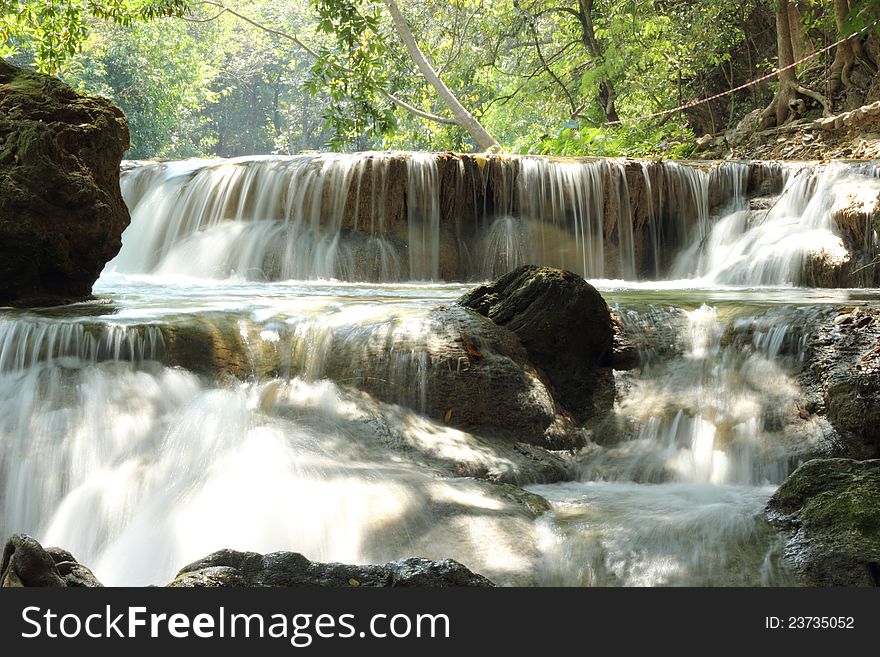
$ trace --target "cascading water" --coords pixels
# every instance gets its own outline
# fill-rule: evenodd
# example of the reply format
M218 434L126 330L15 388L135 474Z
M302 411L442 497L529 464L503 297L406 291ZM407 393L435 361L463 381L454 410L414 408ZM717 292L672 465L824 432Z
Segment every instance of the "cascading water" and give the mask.
M0 532L24 531L68 549L108 584L164 583L182 566L219 548L301 551L311 559L367 563L405 557L454 558L504 584L571 585L796 584L780 562L780 545L761 514L770 493L798 463L821 450L828 430L821 418L800 416L796 372L803 357L803 327L825 318L835 304L873 300L872 292L792 290L816 246L793 239L807 229L827 257L854 245L835 218L842 203L878 194L876 170L842 164L792 167L729 163L710 169L675 163L483 158L367 153L150 164L124 171L123 186L133 219L121 251L96 285L103 302L39 311L4 310L0 323ZM454 340L486 349L479 336L465 336L450 306L471 285L447 281L490 278L529 261L565 267L594 278L643 358L639 370L615 373L619 397L613 413L592 427L587 448L558 458L571 482L551 484L545 470L528 470L529 452L521 445L452 427L429 378L438 366L450 377L470 377L468 357L437 360L430 350ZM512 493L492 481L515 482L548 499L552 508L535 520ZM868 219L860 219L862 252L872 254L876 238ZM755 292L735 285L782 285Z
M850 261L851 256L834 216L849 206L870 207L880 193L880 179L873 168L836 163L824 166L795 165L784 169L784 186L781 195L752 210L742 195L742 182L733 187L728 213L716 222L707 236L703 236L679 258L676 273L695 276L710 284L759 285L802 284L807 282L806 270L812 258L828 269L838 268ZM868 260L873 257L874 228L869 225L865 231L864 257Z
M800 462L819 452L828 428L822 419L798 420L799 386L792 375L803 356L800 332L807 321L823 311L809 308L770 309L756 316L738 316L737 309L712 307L703 305L691 311L676 311L668 316L677 357L652 358L646 353L642 372L632 380L611 421L622 435L604 445L593 445L580 456L579 482L529 487L554 502L554 511L538 521L543 553L538 568L541 585L786 585L796 581L781 564L781 541L760 514L771 492ZM632 311L620 314L629 334L639 336L652 329L659 315L654 308L645 313Z

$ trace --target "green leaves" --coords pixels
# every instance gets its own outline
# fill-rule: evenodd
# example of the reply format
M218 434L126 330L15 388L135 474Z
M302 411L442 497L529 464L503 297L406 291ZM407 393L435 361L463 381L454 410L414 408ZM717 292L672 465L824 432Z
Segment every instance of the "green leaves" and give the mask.
M128 27L134 21L147 21L163 16L180 16L188 10L188 0L65 0L58 2L50 2L43 0L18 0L0 2L0 33L3 37L3 44L0 56L9 57L17 53L23 43L28 43L34 55L34 64L39 71L46 73L55 73L64 61L78 52L88 35L88 21L92 18L105 19Z
M332 45L318 49L319 58L311 69L311 77L307 87L312 94L323 93L330 101L323 115L334 133L329 144L334 149L346 148L364 134L379 136L394 128L393 111L381 93L388 85L388 54L387 37L380 5L352 0L310 0L318 18L317 30L328 37Z

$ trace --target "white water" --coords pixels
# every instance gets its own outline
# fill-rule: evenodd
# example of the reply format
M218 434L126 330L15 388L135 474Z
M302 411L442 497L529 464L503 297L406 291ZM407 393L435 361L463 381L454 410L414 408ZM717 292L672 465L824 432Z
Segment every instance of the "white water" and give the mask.
M787 283L801 245L773 237L804 229L831 232L830 210L853 190L874 193L871 175L844 167L788 175L786 191L761 222L744 219L745 169L732 165L712 173L668 162L664 171L675 183L651 206L656 272L663 272L659 250L673 241L693 247L677 255L680 280L647 283L596 281L645 355L643 369L618 375L620 398L609 421L594 430L592 444L569 459L577 481L528 487L552 502L552 510L534 522L516 503L467 473L515 480L519 465L508 449L421 415L419 377L427 365L401 346L439 338L426 318L437 305L450 305L470 284L394 282L443 277L444 253L456 249L469 274L492 276L535 258L603 277L607 226L616 226L619 272L635 271L633 233L622 227L631 211L622 162L558 163L528 159L495 208L472 237L443 232L435 196L438 172L432 159L418 156L407 164L410 204L406 226L382 226L390 205L387 156L368 154L161 165L127 172L124 187L134 215L120 255L109 265L95 291L113 302L57 311L1 311L0 336L0 533L22 531L69 550L108 584L165 584L179 567L220 548L300 551L312 559L370 563L409 556L452 557L502 583L549 585L774 585L794 582L779 564L779 543L761 517L772 489L824 439L822 421L799 419L796 379L803 326L830 305L874 300L874 293L784 288L747 290L736 283ZM165 332L196 326L223 348L225 335L240 334L252 372L239 381L222 372L206 376L163 364L169 353ZM380 402L357 388L378 373L402 391L397 406ZM328 352L358 364L368 346L383 362L339 375L323 366ZM727 190L730 214L710 217L707 192L713 174ZM606 217L597 192L611 177L620 192L617 217ZM268 355L287 367L262 375L259 359ZM355 219L350 218L348 189L355 189Z
M788 167L785 171L786 180L782 193L767 210L750 211L743 197L741 186L733 191L727 213L716 222L707 236L703 236L679 257L674 274L682 277L695 276L710 284L757 285L797 284L802 281L804 268L809 258L814 257L835 265L849 263L850 255L833 218L834 212L853 204L867 208L872 206L880 193L880 180L872 170L841 163L835 163L820 168L804 165ZM866 235L872 245L876 239L869 226Z

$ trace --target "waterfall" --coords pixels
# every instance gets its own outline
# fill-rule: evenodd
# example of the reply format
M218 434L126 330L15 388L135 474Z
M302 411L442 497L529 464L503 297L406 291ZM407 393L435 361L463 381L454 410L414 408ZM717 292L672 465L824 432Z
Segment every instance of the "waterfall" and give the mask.
M876 291L797 289L792 285L876 284L869 262L876 255L879 167L853 164L689 163L489 155L358 153L131 164L121 175L132 218L120 251L95 286L96 300L61 308L0 311L0 533L25 532L68 549L108 584L165 584L181 566L218 549L300 551L311 559L366 563L417 556L455 559L505 585L787 585L797 583L783 565L780 541L761 514L768 497L800 462L825 453L831 430L825 416L804 411L801 371L811 327L831 323L839 307L876 299ZM566 420L541 373L534 370L516 337L454 303L471 285L529 262L564 267L594 280L641 357L638 369L607 374L617 385L611 410L577 429L585 444L572 454L541 451L546 423ZM549 502L531 509L529 492Z
M851 262L853 256L835 216L849 206L872 208L880 192L880 181L862 168L840 163L819 166L793 165L783 170L784 184L781 194L751 206L740 196L715 223L708 235L700 237L679 258L677 273L697 277L710 284L753 285L803 285L812 283L809 270L816 268L829 272L842 282L844 276L836 273ZM868 260L873 256L873 228L868 225L864 230L863 254ZM863 221L868 222L869 211Z
M604 278L604 220L603 189L607 164L603 161L579 163L556 162L540 159L523 159L518 180L519 213L522 217L535 223L539 229L537 252L532 254L539 264L545 264L575 271L588 278Z
M407 161L407 216L410 275L411 280L438 280L440 272L440 225L438 172L435 158L430 154L413 154Z
M123 251L107 265L110 272L221 280L262 281L325 279L386 282L406 280L480 280L521 264L540 264L568 269L592 279L694 279L694 284L783 285L811 283L827 285L851 276L854 283L869 284L860 268L873 258L875 241L871 207L879 184L874 168L851 165L778 167L757 163L724 163L708 166L672 162L648 163L623 160L558 160L537 157L447 156L425 153L361 153L203 160L136 166L122 172L123 191L132 212L132 224L123 236ZM835 219L855 196L866 210L860 224ZM768 183L785 180L781 192Z
M555 509L537 524L544 553L538 565L539 581L544 585L629 586L793 584L794 580L781 563L782 542L760 515L771 491L800 463L809 459L828 431L823 418L796 421L800 389L793 375L803 357L803 328L823 313L822 309L781 307L750 316L704 304L692 310L649 309L619 313L628 335L645 350L662 344L676 354L645 354L643 371L628 383L628 392L604 427L616 426L624 435L611 438L602 435L581 454L579 482L528 487L551 500Z

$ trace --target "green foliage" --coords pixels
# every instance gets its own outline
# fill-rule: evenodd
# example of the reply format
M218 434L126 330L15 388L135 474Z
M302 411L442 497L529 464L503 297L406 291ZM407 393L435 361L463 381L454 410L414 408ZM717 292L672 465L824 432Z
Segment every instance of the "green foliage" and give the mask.
M314 95L321 91L329 100L324 116L333 132L330 142L330 147L339 148L355 142L361 134L381 135L395 128L394 110L380 92L388 86L388 71L386 63L388 49L381 5L375 5L354 0L311 0L311 5L317 15L317 31L330 37L330 43L317 49L319 56L312 67L307 89Z
M363 150L372 148L470 150L473 146L465 130L414 116L391 101L391 95L425 112L448 117L448 110L414 67L381 0L236 0L233 9L268 27L297 37L293 40L274 35L213 6L184 0L62 0L58 2L0 0L0 30L4 35L2 56L32 57L41 70L54 71L81 88L113 97L128 114L133 136L132 156L236 155L326 148ZM744 63L739 53L749 38L747 17L754 12L772 11L766 0L725 1L593 0L589 18L581 12L587 3L569 0L401 0L401 7L422 51L465 107L510 151L562 155L689 156L695 128L717 132L728 128L763 99L748 91L731 96L724 112L714 109L701 127L678 114L644 120L637 119L734 86L734 75L755 77L766 69L771 52ZM821 33L834 29L830 0L805 0L807 28ZM880 15L880 0L859 0L852 13L853 26L866 25ZM607 108L600 104L600 87L613 89L615 109L623 125L605 126Z
M89 20L96 18L114 22L123 26L130 26L135 22L153 20L162 16L182 16L188 9L188 0L65 0L57 3L44 0L0 0L0 34L3 43L0 47L0 58L9 58L18 52L22 42L27 43L34 56L35 67L41 72L55 73L64 61L77 53L87 38Z
M132 141L128 157L141 158L157 156L185 156L201 154L212 147L212 138L204 132L205 120L201 110L217 102L219 94L210 87L217 74L216 64L212 59L209 30L197 30L179 21L159 20L126 28L115 24L95 23L92 28L92 35L83 45L80 55L66 63L60 71L61 77L77 88L111 98L122 108L128 118ZM167 48L168 43L175 44L174 56L169 58Z
M871 26L876 33L880 34L880 0L856 0L850 3L851 7L851 11L847 18L847 27L849 31L854 32L859 31Z
M544 136L535 143L530 141L518 144L517 152L564 156L619 156L640 157L661 156L681 159L693 154L694 144L694 135L681 121L669 121L660 125L656 120L652 123L646 121L610 126L594 126L578 125L574 127L564 127L553 136Z

